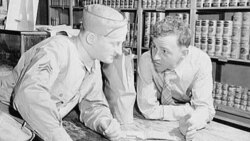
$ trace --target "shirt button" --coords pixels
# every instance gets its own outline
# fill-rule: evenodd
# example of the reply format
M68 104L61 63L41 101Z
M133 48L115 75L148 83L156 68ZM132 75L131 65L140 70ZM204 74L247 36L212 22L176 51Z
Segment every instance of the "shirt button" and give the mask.
M64 95L61 93L58 95L61 97Z

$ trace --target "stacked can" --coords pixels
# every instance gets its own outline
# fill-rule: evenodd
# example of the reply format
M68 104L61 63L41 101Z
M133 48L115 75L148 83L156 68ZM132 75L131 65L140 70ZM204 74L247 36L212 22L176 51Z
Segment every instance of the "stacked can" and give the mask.
M233 85L229 85L228 88L228 93L227 102L227 106L232 107L234 106L234 99L236 91L236 87Z
M228 89L229 85L227 84L223 84L222 87L222 91L221 104L226 106L228 102Z
M157 12L156 15L156 22L158 22L164 19L165 17L165 13L163 12Z
M221 0L212 0L211 8L212 7L220 7Z
M187 3L188 5L187 0L182 0L181 3L181 8L187 8L188 7Z
M230 0L229 3L230 8L231 7L235 7L239 5L238 4L239 0Z
M211 7L212 5L212 0L204 0L203 5L203 7Z
M240 109L246 111L247 110L248 96L247 92L248 94L248 88L243 88L242 91L241 100L240 105Z
M201 24L202 20L197 20L195 23L195 44L194 42L195 47L200 48L201 48Z
M239 0L238 5L239 6L247 6L248 0Z
M221 104L222 94L222 83L218 82L216 82L215 96L214 101L216 104Z
M240 12L235 12L233 15L233 25L232 38L231 53L231 58L238 59L239 59L240 53L240 48L241 38L241 34L242 18L242 14L244 13Z
M202 20L201 23L201 50L205 52L207 52L208 38L208 34L209 20Z
M176 0L171 0L170 3L170 8L176 8Z
M250 29L250 12L243 12L242 19L241 37L240 55L240 59L247 60L249 55L249 46L250 40L249 42L250 35L249 37Z
M240 86L236 86L236 89L234 101L234 107L239 109L240 108L240 104L242 91L242 87Z
M247 104L246 111L250 112L250 90L248 90L247 95Z
M222 52L222 56L228 58L229 58L231 54L231 47L232 39L231 41L232 32L232 28L233 22L231 21L224 21L223 34L223 39Z
M175 8L181 8L181 1L183 0L176 0L176 3Z
M170 4L171 0L166 0L165 4L165 8L169 9L170 8Z
M229 0L221 0L221 5L219 6L224 7L228 7L229 5Z
M207 49L208 47L207 51L208 55L213 56L215 55L215 43L216 37L215 39L216 31L216 27L217 21L215 20L211 20L209 21L208 32L208 44Z
M149 47L150 41L150 28L151 24L150 26L151 18L151 12L145 12L145 25L144 40L144 47Z
M220 20L218 21L217 22L216 27L216 31L215 46L215 56L219 57L220 56L222 55L223 37L222 39L223 35L224 23L224 21Z
M196 0L196 7L203 7L203 0Z

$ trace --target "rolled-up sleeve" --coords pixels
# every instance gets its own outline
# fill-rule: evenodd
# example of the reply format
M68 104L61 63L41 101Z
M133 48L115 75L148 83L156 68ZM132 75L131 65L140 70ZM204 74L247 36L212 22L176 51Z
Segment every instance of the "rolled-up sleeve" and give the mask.
M71 139L64 129L61 124L61 118L56 107L56 104L52 101L51 96L49 92L59 73L59 69L60 65L58 62L63 60L60 60L57 52L58 48L55 48L50 44L45 47L40 48L36 48L36 52L34 56L28 65L23 71L21 77L20 77L14 90L15 91L14 96L14 106L25 120L33 129L39 133L44 140L55 141L62 141L60 140L70 141ZM31 52L27 52L28 55ZM31 56L26 56L28 58Z
M199 65L200 66L195 76L194 83L193 81L192 96L191 103L194 107L195 109L194 114L200 116L198 117L206 122L207 122L212 120L215 114L215 110L213 105L212 90L213 86L212 73L212 66L210 58L208 56L204 57L201 58L203 58Z
M145 117L146 118L150 119L154 119L169 120L174 121L178 120L182 117L192 112L192 108L189 104L183 105L174 106L172 105L161 105L158 100L157 97L158 90L157 90L153 80L153 75L152 71L153 67L150 59L149 52L146 52L148 53L142 55L140 61L138 65L138 72L137 93L137 103L140 110Z
M86 79L87 83L86 85L82 85L81 92L80 90L81 95L86 95L82 99L79 104L80 114L80 120L88 127L98 132L102 133L103 131L100 126L100 121L103 120L109 120L113 119L113 117L110 110L102 88L102 77L100 68L100 64L97 64L97 66L95 69L95 71L90 74Z

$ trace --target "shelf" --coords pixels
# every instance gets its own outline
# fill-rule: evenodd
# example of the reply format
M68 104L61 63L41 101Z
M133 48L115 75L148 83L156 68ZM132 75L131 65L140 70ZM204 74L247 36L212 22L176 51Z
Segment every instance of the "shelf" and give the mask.
M191 9L189 8L167 8L169 9L165 8L143 8L143 10L148 11L188 11Z
M69 9L70 7L71 6L65 5L60 6L62 5L54 5L49 7L54 8L56 8Z
M196 10L199 10L203 11L208 10L216 10L223 11L235 9L238 10L250 10L250 6L246 6L242 7L244 6L240 7L238 6L236 7L208 7L196 8Z
M248 63L250 64L250 60L246 60L238 59L228 58L220 57L210 56L211 59L215 59L222 62L226 62L230 61L235 62Z
M219 104L216 104L215 102L215 109L219 111L221 111L232 114L246 118L249 118L250 121L250 112L239 109L232 107L227 106Z
M138 9L136 8L115 8L116 10L123 11L136 11ZM84 7L76 6L72 8L74 9L72 10L80 10L84 9Z

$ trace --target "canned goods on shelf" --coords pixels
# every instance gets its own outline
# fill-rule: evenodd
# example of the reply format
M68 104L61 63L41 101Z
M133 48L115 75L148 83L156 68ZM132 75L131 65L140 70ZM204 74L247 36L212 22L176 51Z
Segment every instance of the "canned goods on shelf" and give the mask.
M156 0L155 8L156 6L156 8L160 8L161 6L161 0Z
M242 23L243 26L250 26L250 12L243 12Z
M215 56L219 56L217 57L221 56L222 52L222 49L223 41L222 37L216 37L215 40Z
M240 41L238 40L232 40L231 51L231 58L235 59L239 59L240 53Z
M142 8L147 8L147 0L142 0Z
M247 106L245 105L240 105L240 109L245 111Z
M238 6L238 1L240 0L230 0L229 2L229 6Z
M218 37L222 37L223 33L224 23L224 21L220 20L218 22L217 20L216 31L216 36Z
M247 60L248 59L249 51L249 43L248 42L244 42L242 43L241 41L240 50L240 59Z
M220 7L221 0L212 0L211 8L212 7Z
M196 7L203 7L203 0L196 0Z
M234 100L234 96L229 96L228 94L227 99L228 102L233 102Z
M228 97L228 96L223 94L221 98L221 100L226 101L227 101Z
M176 8L181 8L181 0L176 0Z
M235 12L233 15L233 25L236 26L234 25L241 26L242 24L243 13L241 12Z
M221 5L219 6L224 7L228 7L229 5L229 0L221 0Z
M249 42L249 39L250 35L249 37L250 30L250 26L247 26L245 25L241 27L241 41L245 40L243 41L248 42Z
M238 5L239 6L247 6L247 4L248 0L239 0Z
M149 2L149 0L148 1L148 6L152 8L156 8L156 1L158 0L151 0L151 2Z
M242 99L236 98L235 97L234 102L235 104L239 104L241 100Z
M232 36L233 22L231 21L224 21L223 33L223 37L227 37Z
M221 104L226 106L227 105L227 101L222 100L221 103Z
M241 27L239 26L233 26L232 33L232 40L235 40L240 41L241 39Z
M232 107L239 109L240 108L240 104L234 104L234 106Z
M210 36L212 37L209 36L207 40L208 40L207 43L207 49L208 55L213 56L215 55L215 36Z
M236 86L236 93L242 93L242 89L244 89L240 86Z
M228 91L223 89L222 91L222 95L228 95Z
M222 56L226 57L230 57L231 51L231 37L226 37L228 38L224 37L223 39L222 52Z
M222 85L222 89L227 91L229 86L226 82L225 84Z
M222 89L216 89L215 91L216 95L222 95Z
M220 99L216 99L213 101L217 104L221 104L221 100Z
M171 0L170 3L170 8L176 8L176 0Z
M181 3L181 8L187 8L187 0L182 0Z
M227 102L227 106L232 107L234 106L234 103L232 102Z
M166 0L165 4L165 8L170 8L170 4L171 0Z
M210 20L202 20L201 23L201 34L203 35L207 35L208 33L208 29L209 23L208 25L209 21Z
M248 99L248 98L247 94L242 94L241 99L247 101Z
M201 42L201 36L199 35L200 36L195 36L195 43L194 43L197 48L200 48Z
M219 82L216 82L216 89L222 89L222 86L223 84Z
M203 7L211 7L212 1L213 0L204 0L203 5Z
M215 20L210 20L208 24L209 24L208 29L208 35L211 36L215 36L216 34L216 27L217 21Z
M246 106L248 101L244 100L241 100L240 105L242 105Z
M207 36L201 36L201 50L205 52L207 51Z

